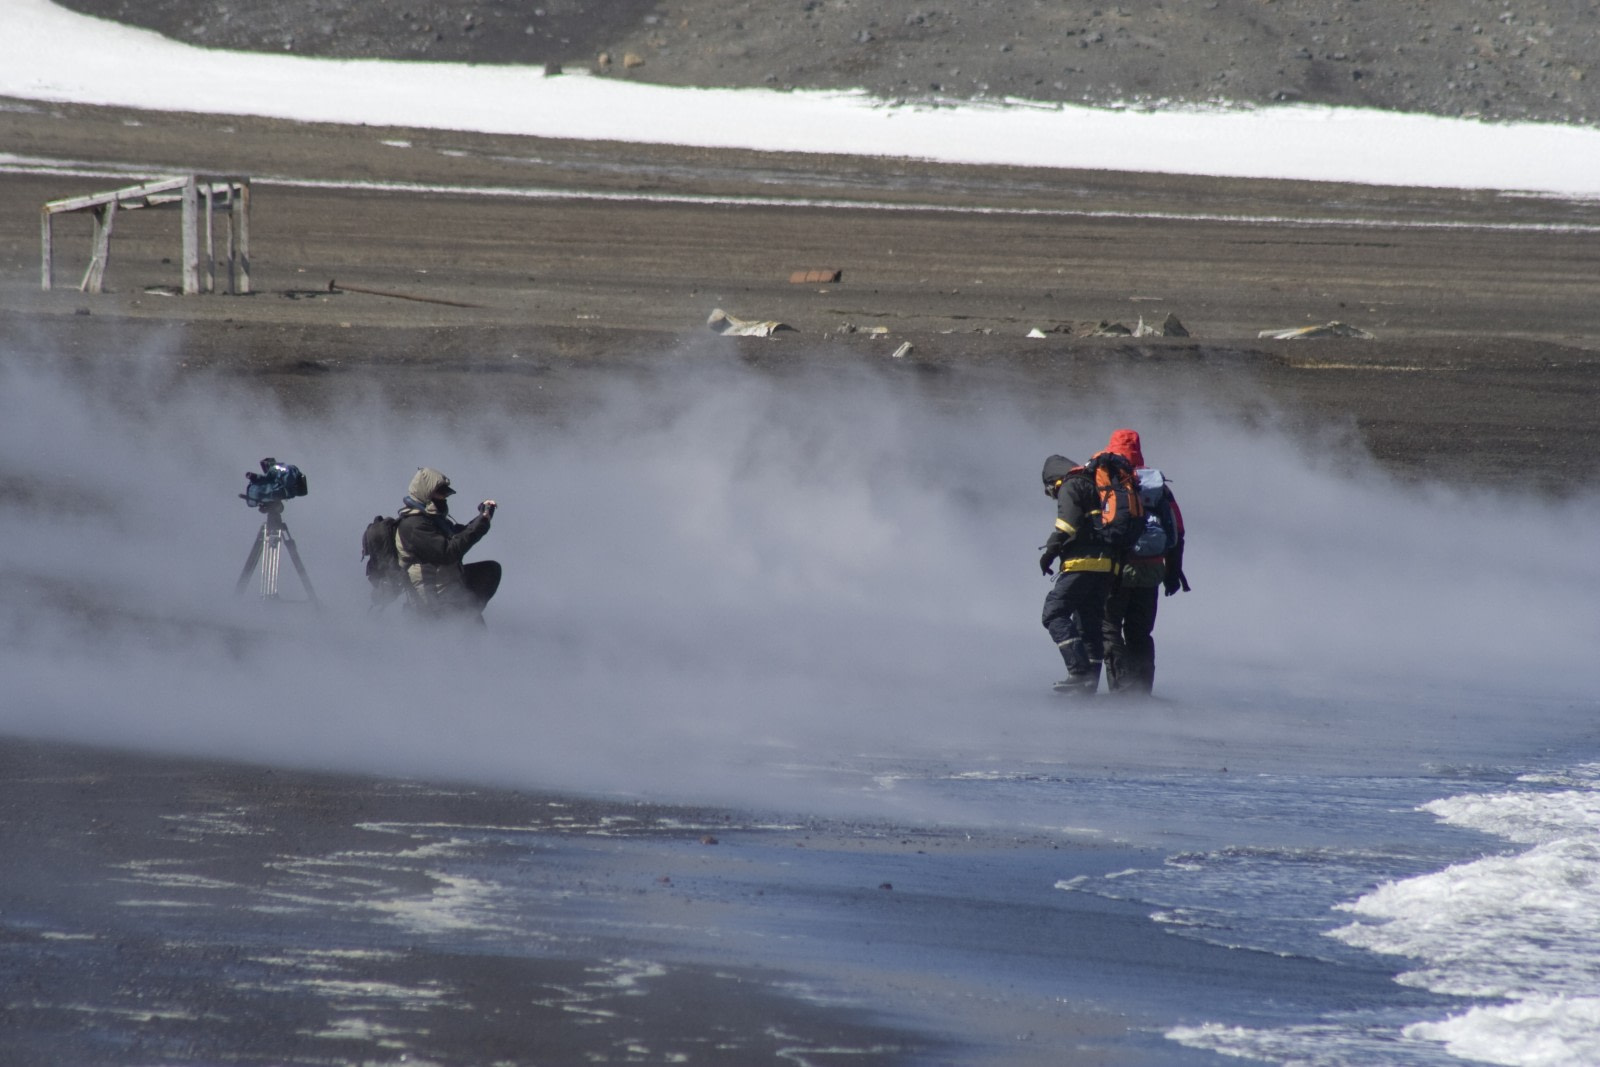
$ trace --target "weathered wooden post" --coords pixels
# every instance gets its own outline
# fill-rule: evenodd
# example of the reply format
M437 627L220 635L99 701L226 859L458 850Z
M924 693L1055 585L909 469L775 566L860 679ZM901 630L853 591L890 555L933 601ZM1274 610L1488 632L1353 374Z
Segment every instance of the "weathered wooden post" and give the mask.
M237 253L233 221L233 207L236 196L235 184L230 180L224 190L224 200L226 211L222 219L227 261L227 286L229 295L236 295Z
M239 280L240 288L235 291L247 294L251 292L251 281L249 235L249 212L251 191L248 178L238 180L232 207L233 227L238 250L239 262Z
M205 293L211 294L215 292L215 251L214 232L215 184L208 180L203 184L203 193L205 252L203 281Z
M48 292L53 286L53 215L47 205L41 209L41 288Z
M195 176L191 175L183 182L181 196L182 226L182 279L181 290L184 295L193 295L199 292L198 268L199 244L198 223L198 184Z

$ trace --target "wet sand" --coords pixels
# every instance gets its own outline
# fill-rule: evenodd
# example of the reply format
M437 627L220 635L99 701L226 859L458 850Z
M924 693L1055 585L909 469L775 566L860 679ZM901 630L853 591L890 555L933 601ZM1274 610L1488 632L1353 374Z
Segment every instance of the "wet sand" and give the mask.
M1169 968L1239 967L1225 952L1175 943L1147 924L1140 910L1057 893L1054 878L1119 870L1141 853L1027 837L974 839L965 832L821 821L775 823L747 814L409 780L352 777L8 739L0 747L0 833L10 862L1 881L8 1024L0 1044L13 1061L41 1065L168 1063L580 1063L1204 1063L1151 1033L1128 1040L1147 1020L1092 1008L1094 998L1133 999L1156 957ZM1288 964L1262 984L1294 979Z

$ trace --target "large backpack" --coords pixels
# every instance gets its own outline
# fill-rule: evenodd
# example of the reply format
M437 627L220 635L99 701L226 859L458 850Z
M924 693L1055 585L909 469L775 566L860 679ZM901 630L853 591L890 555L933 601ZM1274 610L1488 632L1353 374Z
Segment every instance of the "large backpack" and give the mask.
M1144 511L1144 526L1138 539L1129 552L1130 557L1136 559L1148 559L1165 556L1177 543L1176 524L1168 500L1164 473L1156 468L1140 467L1135 473L1139 488L1139 494Z
M377 515L365 529L361 541L361 557L366 560L366 576L371 585L372 607L381 609L404 591L407 580L399 561L396 540L397 518Z
M1086 466L1092 477L1100 508L1095 518L1095 527L1103 543L1115 553L1124 554L1131 552L1145 530L1145 513L1134 468L1126 458L1115 452L1106 451L1096 454Z

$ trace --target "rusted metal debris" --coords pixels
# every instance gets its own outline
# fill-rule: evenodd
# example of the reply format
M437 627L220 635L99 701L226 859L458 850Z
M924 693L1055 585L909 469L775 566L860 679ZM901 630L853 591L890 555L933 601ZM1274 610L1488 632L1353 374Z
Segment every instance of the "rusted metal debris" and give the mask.
M339 284L334 280L330 280L328 287L329 293L346 292L380 296L471 309L484 309L483 305L455 301L437 298L344 284Z
M800 270L792 272L789 279L791 284L821 284L838 283L842 277L842 270L834 269L832 270Z

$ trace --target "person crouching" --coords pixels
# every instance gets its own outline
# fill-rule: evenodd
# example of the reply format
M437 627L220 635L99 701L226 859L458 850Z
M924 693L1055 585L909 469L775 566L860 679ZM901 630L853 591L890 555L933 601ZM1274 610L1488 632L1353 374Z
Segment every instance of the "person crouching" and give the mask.
M449 517L448 497L456 493L447 477L435 469L422 467L412 479L400 511L395 536L399 561L409 581L410 601L424 618L472 620L483 626L482 613L499 586L503 569L496 560L463 564L463 556L488 533L497 504L492 500L483 501L476 516L463 526Z

